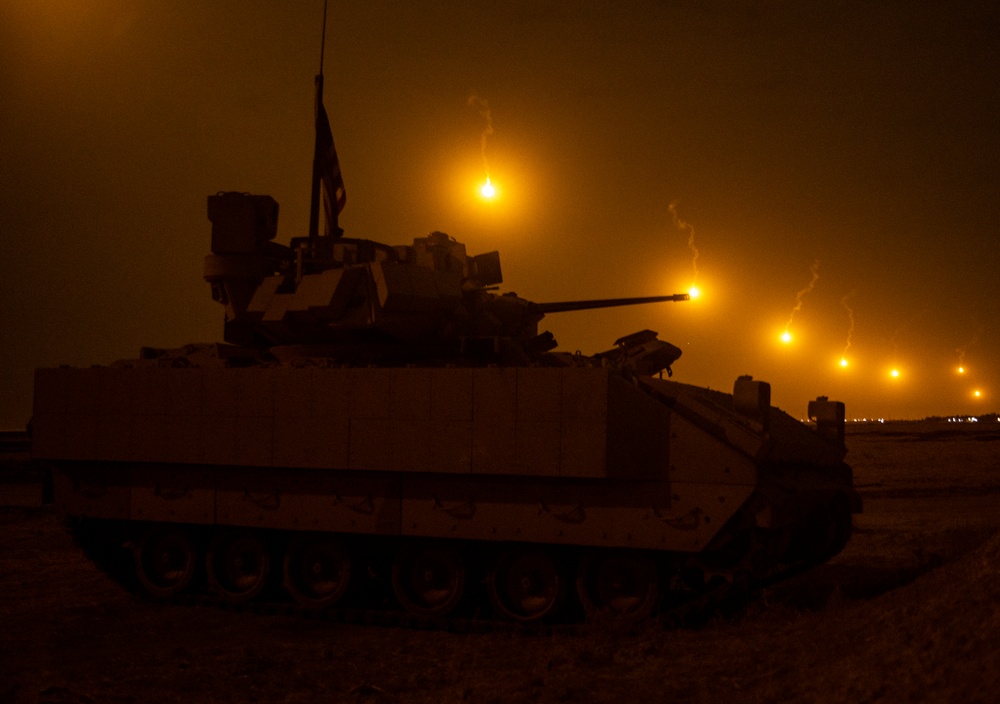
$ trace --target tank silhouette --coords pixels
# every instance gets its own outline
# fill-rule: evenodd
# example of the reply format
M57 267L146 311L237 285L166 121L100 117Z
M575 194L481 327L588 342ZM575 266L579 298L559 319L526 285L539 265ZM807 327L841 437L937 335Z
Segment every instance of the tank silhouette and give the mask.
M724 596L822 562L843 549L861 503L844 460L844 404L821 397L808 403L811 428L770 405L770 385L742 375L728 394L667 380L682 352L649 329L622 336L606 352L566 354L539 324L548 313L683 300L687 295L539 303L498 291L503 280L498 252L468 255L465 246L439 231L398 245L344 237L336 219L347 197L322 100L322 69L316 79L316 137L308 236L277 244L278 204L269 196L223 191L207 198L212 240L203 275L225 312L223 343L192 344L175 350L143 348L137 358L89 368L62 367L36 370L32 431L32 456L50 467L55 501L90 555L113 575L160 599L207 592L228 603L289 598L309 610L399 614L442 620L462 612L523 622L584 616L634 620ZM327 232L318 234L322 197Z
M203 591L232 602L289 597L311 609L360 607L436 619L468 612L525 622L600 615L629 620L770 580L821 562L840 551L850 536L852 513L862 509L844 458L844 405L821 397L808 403L814 429L770 405L770 385L743 375L729 394L663 379L682 352L647 329L621 338L609 350L591 356L558 352L552 334L537 329L545 314L600 307L686 300L686 295L538 304L497 290L502 278L497 252L468 256L463 245L439 231L402 246L336 236L294 238L288 246L275 243L278 206L269 196L222 192L207 199L213 235L203 274L225 312L224 343L194 344L175 350L144 348L138 358L98 367L38 369L35 377L32 455L51 466L56 504L74 521L83 544L115 574L129 574L154 598Z

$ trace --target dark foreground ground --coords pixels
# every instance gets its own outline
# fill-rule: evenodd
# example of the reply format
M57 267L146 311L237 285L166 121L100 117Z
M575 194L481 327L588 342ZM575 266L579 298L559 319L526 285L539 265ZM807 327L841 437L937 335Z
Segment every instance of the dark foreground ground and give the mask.
M196 607L154 605L134 599L101 574L76 550L52 509L38 506L40 491L24 455L8 453L0 471L0 702L100 703L149 702L589 702L651 701L856 702L1000 702L1000 428L985 424L901 423L849 427L849 458L865 500L865 514L856 519L856 534L845 551L829 564L764 592L745 614L695 628L667 630L655 625L630 634L590 625L573 633L541 636L510 633L461 634L359 626Z

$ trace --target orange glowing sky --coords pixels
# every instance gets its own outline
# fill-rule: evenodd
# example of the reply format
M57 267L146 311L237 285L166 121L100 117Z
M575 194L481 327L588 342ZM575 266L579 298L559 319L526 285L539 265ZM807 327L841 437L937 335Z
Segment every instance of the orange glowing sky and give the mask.
M1000 9L990 3L926 4L705 3L435 0L376 4L331 0L326 55L326 102L349 195L340 223L350 235L401 244L435 229L450 233L475 253L500 249L507 290L538 301L679 293L692 287L692 253L668 206L696 230L698 299L685 303L552 315L544 323L567 350L602 351L623 335L648 327L683 349L674 379L727 391L741 373L772 382L772 401L797 417L820 393L846 402L848 416L922 417L926 415L996 411L1000 386L997 295L1000 137L1000 55L994 47ZM8 0L0 5L0 226L4 247L0 284L4 337L0 360L0 427L23 427L30 414L33 367L105 363L135 355L142 345L167 346L221 339L221 316L200 273L210 234L204 197L223 189L272 194L280 203L279 241L305 233L308 219L313 77L317 69L322 2L57 0ZM489 101L493 131L488 140L489 172L499 197L483 200L482 116L466 104L471 93ZM791 343L777 341L815 260L819 278L790 325ZM847 353L847 295L856 325ZM886 372L895 363L903 372L893 381Z

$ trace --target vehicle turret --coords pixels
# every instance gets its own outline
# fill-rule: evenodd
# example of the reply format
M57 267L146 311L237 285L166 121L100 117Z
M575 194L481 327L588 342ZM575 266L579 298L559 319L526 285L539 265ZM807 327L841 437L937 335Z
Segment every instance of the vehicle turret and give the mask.
M346 362L386 360L394 362L421 359L445 360L451 358L515 364L536 360L557 345L551 333L538 331L538 324L548 313L686 300L687 294L646 297L538 303L496 289L503 279L498 251L469 256L464 245L440 231L414 239L412 245L388 245L370 240L332 236L293 238L287 247L276 243L278 204L270 197L224 191L208 198L208 214L212 224L212 254L205 258L204 278L211 284L213 298L226 307L225 341L258 349L274 349L286 356L298 349L305 354L335 358Z

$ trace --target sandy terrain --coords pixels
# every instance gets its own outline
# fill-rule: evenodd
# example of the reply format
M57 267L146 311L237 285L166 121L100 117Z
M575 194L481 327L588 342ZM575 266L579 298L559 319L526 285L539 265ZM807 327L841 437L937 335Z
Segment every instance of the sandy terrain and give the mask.
M999 701L1000 685L1000 424L923 423L849 426L849 458L866 503L849 547L829 564L768 590L741 617L718 617L704 627L668 630L653 625L638 633L622 633L591 625L571 634L525 636L512 633L460 634L359 626L197 607L155 605L134 599L88 563L76 549L51 509L38 506L39 488L21 456L8 454L0 479L0 702L388 702L851 701Z

